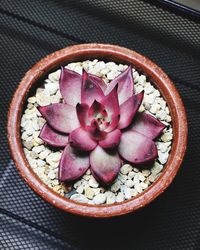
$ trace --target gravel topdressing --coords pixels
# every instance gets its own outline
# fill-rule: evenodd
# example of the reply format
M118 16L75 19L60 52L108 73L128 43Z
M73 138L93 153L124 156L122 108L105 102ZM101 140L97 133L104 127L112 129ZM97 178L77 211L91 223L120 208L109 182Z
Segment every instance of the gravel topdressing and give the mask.
M62 98L59 89L59 83L60 69L50 74L44 82L44 87L37 88L35 95L28 98L27 102L27 106L21 120L21 136L25 154L30 165L41 180L56 192L63 196L79 202L94 204L111 204L117 202L121 202L137 195L141 193L157 179L163 170L171 149L171 145L173 136L171 122L171 118L168 107L165 101L161 96L160 92L149 82L144 75L140 75L134 68L133 71L135 93L140 93L143 89L145 92L143 102L138 112L145 112L153 115L167 125L160 137L156 142L158 150L158 159L152 165L145 169L128 164L123 165L117 178L113 184L106 188L102 186L94 179L89 169L81 178L71 186L60 183L57 178L59 161L63 150L53 149L49 147L38 137L41 129L45 121L39 112L36 107L48 105L54 103L62 102ZM102 61L94 60L67 64L66 67L81 74L83 68L88 72L96 75L102 77L107 84L118 75L127 68L127 65L117 64L113 62L106 63Z

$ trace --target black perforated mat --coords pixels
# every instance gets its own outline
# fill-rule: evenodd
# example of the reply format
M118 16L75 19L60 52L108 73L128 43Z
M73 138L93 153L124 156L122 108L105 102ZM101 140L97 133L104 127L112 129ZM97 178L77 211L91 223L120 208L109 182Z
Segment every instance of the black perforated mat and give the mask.
M0 161L1 165L0 182L0 249L95 249L123 249L200 249L200 165L199 161L200 149L200 27L198 21L182 15L155 3L155 1L131 0L124 1L88 0L73 1L33 0L29 1L21 0L0 1L0 88L1 106L0 133L1 144ZM117 218L104 220L84 218L65 213L54 208L36 195L23 181L16 170L9 155L6 137L6 117L9 103L16 87L24 74L32 65L46 55L56 50L70 45L85 42L97 42L118 44L132 49L147 56L161 66L171 78L182 95L187 110L189 125L189 139L187 155L179 172L170 188L154 202L137 213Z

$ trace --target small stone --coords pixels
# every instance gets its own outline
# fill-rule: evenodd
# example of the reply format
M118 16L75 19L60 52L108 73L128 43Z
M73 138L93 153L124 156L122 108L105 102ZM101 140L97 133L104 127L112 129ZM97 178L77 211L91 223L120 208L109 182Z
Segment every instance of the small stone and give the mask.
M35 131L33 134L33 139L34 139L36 143L40 145L44 143L43 140L42 141L39 137L40 132L39 131Z
M93 188L93 193L94 191L95 196L100 193L100 188Z
M155 98L156 98L154 94L149 94L151 95L144 95L144 99L145 103L149 103L151 105L155 102ZM149 107L148 111L150 109Z
M156 180L157 176L153 174L151 174L148 178L148 179L150 182L154 182Z
M34 104L36 101L36 97L32 96L34 97L29 97L27 101L32 104Z
M133 179L134 185L137 185L140 181L140 176L138 174L137 172Z
M132 166L130 164L126 164L122 166L120 170L121 173L125 175L126 175L132 170Z
M150 86L146 86L144 89L144 90L147 95L153 93L155 89L152 85L148 85Z
M90 179L90 175L85 174L85 176L84 174L82 178L87 181Z
M74 194L69 198L71 199L78 202L83 203L87 203L88 201L88 200L84 195L80 194Z
M107 78L110 80L113 80L115 77L115 73L114 75L113 71L112 71L107 74Z
M140 185L143 190L147 188L148 186L149 185L143 182L141 182Z
M45 119L41 117L38 118L38 123L39 129L41 129L45 123Z
M142 173L144 177L148 177L150 174L151 173L150 170L142 170Z
M156 103L155 103L151 106L150 111L151 113L155 114L160 110L160 106Z
M145 75L141 75L138 80L138 84L143 85L144 83L145 81L146 83L146 76Z
M32 141L26 141L28 140L24 141L24 146L29 150L31 150L33 146L33 145Z
M77 189L82 183L82 181L80 180L74 183L74 188Z
M89 168L86 172L87 175L90 175L91 174L91 170Z
M50 99L52 104L57 103L61 102L60 101L60 97L56 95L53 95L53 97L52 95Z
M92 199L94 196L95 195L93 189L92 188L88 186L89 187L85 187L84 192L85 190L85 195L88 199Z
M100 185L99 184L92 175L89 180L89 186L92 187L96 188Z
M161 120L165 120L165 119L167 115L165 111L161 110L156 113L156 117Z
M125 197L126 199L130 199L131 197L131 193L130 188L126 188L124 192Z
M111 187L111 191L113 192L117 192L120 188L121 185L119 181L116 181Z
M82 194L84 190L83 186L80 186L76 189L77 193Z
M173 121L171 120L171 116L169 115L166 116L166 121L169 122Z
M40 151L39 158L43 160L48 156L51 151L48 149L43 150L41 153Z
M59 85L55 83L47 83L49 84L45 84L45 90L50 94L48 95L52 95L56 94L56 93L58 89Z
M142 193L143 191L143 190L140 183L138 183L135 185L135 189L138 193Z
M37 103L41 106L45 106L50 104L51 103L50 96L47 95L45 91L41 91L43 92L36 93L36 99Z
M53 189L56 193L57 192L61 189L61 185L57 185L53 187Z
M96 205L97 205L105 203L106 199L106 194L105 193L101 193L97 195L96 195L93 200Z
M130 192L132 197L135 197L138 193L136 189L132 188L131 187Z
M118 181L119 179L122 183L126 183L125 182L127 179L127 175L124 175L120 173L118 175Z
M140 181L144 181L145 179L144 175L140 172L138 173L139 179Z
M22 140L26 141L25 140L29 137L28 136L26 132L23 132L21 136Z
M106 202L106 204L113 204L114 203L116 199L115 194L109 191L108 191L105 193L107 197Z
M131 180L127 180L125 183L126 186L129 187L133 187L134 186L134 182Z
M30 152L30 157L34 159L37 159L38 157L38 153L37 153L33 151Z
M48 176L50 179L55 179L56 175L54 171L49 171Z
M116 197L116 202L121 202L125 200L124 194L121 192L119 192Z
M133 73L134 83L137 83L140 77L139 78L139 73L136 71Z
M143 105L142 103L139 108L138 112L144 112L145 110L144 106Z
M136 173L134 171L130 171L128 175L129 180L130 179L133 179Z
M168 152L164 153L163 153L159 151L158 152L158 158L161 164L165 164L167 162L169 154Z
M144 101L143 103L145 110L150 110L151 108L151 106L148 102Z
M164 142L168 142L171 141L173 136L172 135L171 133L165 133L161 136L161 140Z
M37 153L38 153L38 154L44 150L45 150L45 149L44 145L42 145L38 146L33 147L33 149L32 150Z
M49 74L48 77L52 82L57 81L59 80L60 76L60 74L61 70L58 70L54 72Z

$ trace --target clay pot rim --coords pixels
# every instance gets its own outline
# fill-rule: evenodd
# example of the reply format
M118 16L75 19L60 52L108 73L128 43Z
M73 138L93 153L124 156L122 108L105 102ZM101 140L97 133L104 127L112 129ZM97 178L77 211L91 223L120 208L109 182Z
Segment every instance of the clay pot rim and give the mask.
M117 216L135 211L140 208L148 204L164 191L170 184L176 175L185 154L187 143L187 134L188 132L186 114L184 106L179 94L171 81L161 68L144 56L133 51L119 46L107 44L83 44L71 46L55 52L49 55L37 63L29 70L21 81L13 97L8 114L8 123L7 127L8 135L8 140L11 154L15 164L22 177L37 194L54 206L68 212L84 216L95 217L108 217ZM122 202L109 205L93 205L78 203L61 196L45 185L33 171L25 157L22 146L20 132L20 122L24 104L30 89L37 81L41 77L48 72L62 64L66 64L70 62L86 59L91 59L93 58L116 61L133 65L147 75L156 86L164 97L168 104L171 114L174 133L172 147L165 169L157 180L143 192L137 196L131 199Z

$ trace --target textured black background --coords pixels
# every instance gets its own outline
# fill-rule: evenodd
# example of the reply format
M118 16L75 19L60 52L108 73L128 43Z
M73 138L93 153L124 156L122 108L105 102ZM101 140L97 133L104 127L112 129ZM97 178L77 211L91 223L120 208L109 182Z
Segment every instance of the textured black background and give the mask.
M1 102L0 135L1 145L0 160L1 167L0 178L0 249L86 249L90 250L103 249L200 249L200 165L199 161L200 149L200 45L200 25L197 20L175 13L170 9L154 3L154 1L134 0L123 1L117 0L98 0L94 1L90 0L57 1L53 0L14 0L1 0L0 5L0 97ZM113 219L101 220L84 218L64 213L54 208L42 200L26 185L17 172L9 156L6 138L6 117L9 103L16 87L24 74L33 64L51 52L69 45L86 42L98 42L118 44L135 50L147 56L161 66L171 78L182 95L187 110L189 125L189 140L187 154L181 169L170 188L154 202L147 207L134 214Z

